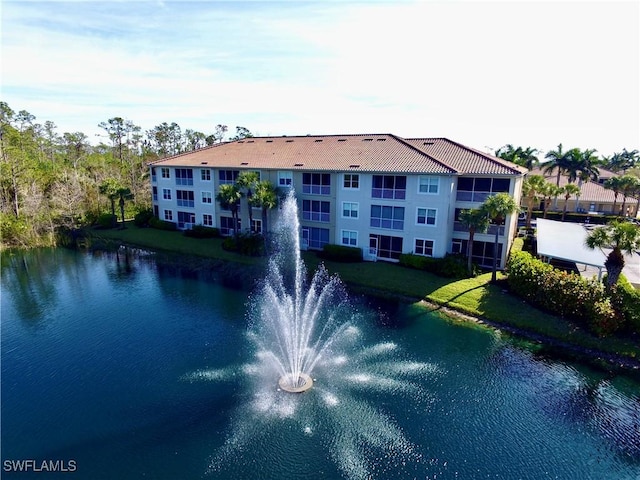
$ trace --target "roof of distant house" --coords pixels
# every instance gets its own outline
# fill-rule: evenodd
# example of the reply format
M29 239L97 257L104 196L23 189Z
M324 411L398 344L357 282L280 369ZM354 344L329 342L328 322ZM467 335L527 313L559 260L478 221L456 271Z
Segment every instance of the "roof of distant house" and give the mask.
M599 203L613 203L615 198L613 190L607 189L600 183L592 181L582 182L579 181L574 183L580 186L581 191L580 198L580 202ZM538 167L530 171L528 175L540 175L544 177L546 181L555 185L557 181L557 170L550 174L544 174L542 168ZM559 186L562 187L569 183L567 175L561 175L560 178ZM604 171L607 179L616 175L611 172ZM623 200L623 196L619 194L616 203L621 204Z
M503 176L524 175L528 170L512 163L443 138L428 138L406 139L390 134L359 134L355 135L340 135L261 137L252 137L230 142L226 142L152 162L153 166L192 167L203 167L259 170L263 169L329 171L353 171L387 173L426 173L444 175L496 175Z

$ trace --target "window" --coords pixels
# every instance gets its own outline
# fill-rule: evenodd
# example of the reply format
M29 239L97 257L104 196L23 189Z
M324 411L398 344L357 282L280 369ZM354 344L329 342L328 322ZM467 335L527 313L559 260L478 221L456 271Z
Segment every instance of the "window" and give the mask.
M307 194L326 195L330 195L331 174L309 173L303 173L303 193Z
M195 207L194 196L194 192L192 191L176 190L177 200L177 205L184 207Z
M213 225L213 216L209 214L203 214L203 225L206 226L212 227Z
M170 172L169 168L164 167L162 168L161 169L161 174L162 178L170 179Z
M234 184L239 174L239 170L219 170L219 184Z
M439 194L439 178L431 176L419 176L419 185L418 192L422 194Z
M329 229L320 228L312 227L303 227L303 240L305 240L309 248L322 249L324 245L329 243Z
M212 193L208 191L202 191L201 194L201 199L202 203L207 204L212 204Z
M342 230L341 233L341 243L342 245L353 246L357 246L358 242L358 232L356 231Z
M163 188L163 199L166 200L171 200L171 190L169 189Z
M153 186L152 189L152 197L153 201L157 201L158 199L158 191L156 186Z
M371 205L371 213L370 226L376 228L403 230L404 226L404 207L395 207L389 206Z
M220 219L220 233L223 235L232 235L234 232L233 223L233 218L231 217L221 216ZM238 229L240 229L240 221L238 221Z
M152 182L156 182L157 181L156 168L152 166L151 171Z
M487 198L494 194L503 192L508 193L510 185L510 179L506 178L494 178L472 177L462 177L458 179L456 200L461 201L483 202Z
M426 208L417 208L417 216L416 223L419 225L436 225L436 209Z
M251 228L252 232L258 233L262 233L262 220L258 219L252 219Z
M192 169L182 169L178 168L175 170L176 176L176 185L193 185L193 173Z
M432 257L433 256L434 240L420 239L416 238L415 241L414 253L417 255L420 255Z
M451 253L457 254L462 253L466 254L466 246L465 244L463 249L463 242L467 242L466 240L464 241L460 239L453 239L452 242Z
M326 223L330 222L330 202L325 201L313 200L303 200L303 207L302 218L305 220L320 222L324 222Z
M406 176L375 175L373 176L372 197L374 198L397 199L405 199L406 193Z
M402 237L395 237L383 235L370 235L370 247L374 247L377 248L377 257L398 260L402 253L403 245L403 241Z
M344 174L343 188L346 189L359 189L359 174Z
M356 202L342 202L342 218L358 218L359 214L359 204Z
M184 212L178 211L178 229L191 229L195 222L195 214L188 212Z
M173 221L172 210L164 210L164 220L169 221Z
M201 169L201 180L204 181L211 181L211 170L209 169Z
M278 186L281 187L291 187L293 184L293 172L289 171L279 171L278 174Z

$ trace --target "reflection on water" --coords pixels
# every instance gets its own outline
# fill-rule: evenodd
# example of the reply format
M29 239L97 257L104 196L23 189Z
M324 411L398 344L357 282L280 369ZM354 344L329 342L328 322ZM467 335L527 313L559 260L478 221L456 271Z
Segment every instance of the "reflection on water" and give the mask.
M379 352L354 369L355 356L335 357L334 373L351 382L342 389L340 381L318 385L310 401L276 421L252 422L258 409L271 406L248 394L245 383L255 359L245 339L247 292L225 289L214 277L205 282L156 265L153 255L82 254L63 250L37 250L23 255L3 253L1 317L1 460L28 458L77 460L77 478L107 479L244 478L349 478L344 472L358 472L363 465L371 478L640 479L640 384L632 378L598 372L579 365L538 356L493 332L446 323L415 306L374 304L374 311L359 303L364 321L358 325L362 345ZM384 449L371 448L376 455L363 461L359 436L374 433L382 438L403 438L404 454L384 458ZM210 470L212 460L224 459L228 439L236 438L236 427L252 439ZM42 474L11 474L3 470L2 478L42 478ZM406 390L391 387L406 378Z

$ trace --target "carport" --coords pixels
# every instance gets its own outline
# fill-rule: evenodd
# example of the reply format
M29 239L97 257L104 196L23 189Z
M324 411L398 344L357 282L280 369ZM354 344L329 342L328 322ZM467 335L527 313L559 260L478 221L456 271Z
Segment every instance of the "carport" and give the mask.
M553 259L572 262L585 267L595 267L598 271L598 279L602 279L602 273L607 256L599 249L591 250L584 245L588 232L584 225L573 223L561 222L537 218L537 253L544 260L549 262Z

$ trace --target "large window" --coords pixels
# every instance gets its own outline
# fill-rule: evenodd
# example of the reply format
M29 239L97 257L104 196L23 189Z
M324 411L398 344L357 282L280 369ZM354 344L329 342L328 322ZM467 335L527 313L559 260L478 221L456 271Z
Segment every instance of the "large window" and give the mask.
M372 198L397 199L405 199L406 195L406 176L373 175Z
M331 176L330 174L310 173L303 173L303 193L307 194L330 195Z
M177 206L188 207L195 207L194 196L194 191L176 190L177 202Z
M343 245L350 246L354 247L358 245L358 232L356 231L342 230L341 233L341 244Z
M359 218L359 204L356 202L342 202L342 218Z
M178 211L178 229L191 229L195 222L195 214L188 212L184 212Z
M178 168L175 170L176 178L176 185L193 185L193 173L192 169L184 169Z
M371 212L370 227L399 230L403 230L404 226L404 207L395 207L389 206L371 205Z
M432 257L433 256L434 242L433 240L415 238L414 251L415 255L420 255Z
M343 184L343 188L346 189L352 189L356 190L359 189L359 174L344 174Z
M303 200L303 212L302 218L305 220L321 222L327 223L330 222L330 202L325 201L311 200Z
M416 223L419 225L429 225L436 226L436 216L437 212L436 209L426 208L417 208L416 213L417 213L416 218Z
M157 201L158 199L158 190L156 186L153 186L152 189L152 199L153 201Z
M239 174L239 170L219 170L219 184L232 184L236 181Z
M422 194L439 194L439 178L432 176L419 176L419 185L418 192Z
M458 179L456 200L461 201L483 202L490 196L494 194L503 192L508 193L510 185L510 179L506 178L463 177Z
M303 240L309 248L318 249L322 249L324 245L329 243L329 229L320 228L312 227L306 227L302 228Z
M377 248L377 257L398 260L402 253L403 245L403 241L402 237L395 237L383 235L370 235L369 242L370 248Z
M492 268L493 264L493 255L495 243L493 242L487 242L474 240L473 245L472 258L472 262L485 268ZM466 256L468 245L468 240L462 240L454 239L452 242L452 253L460 253ZM502 254L503 244L501 241L498 245L498 263L500 262Z

